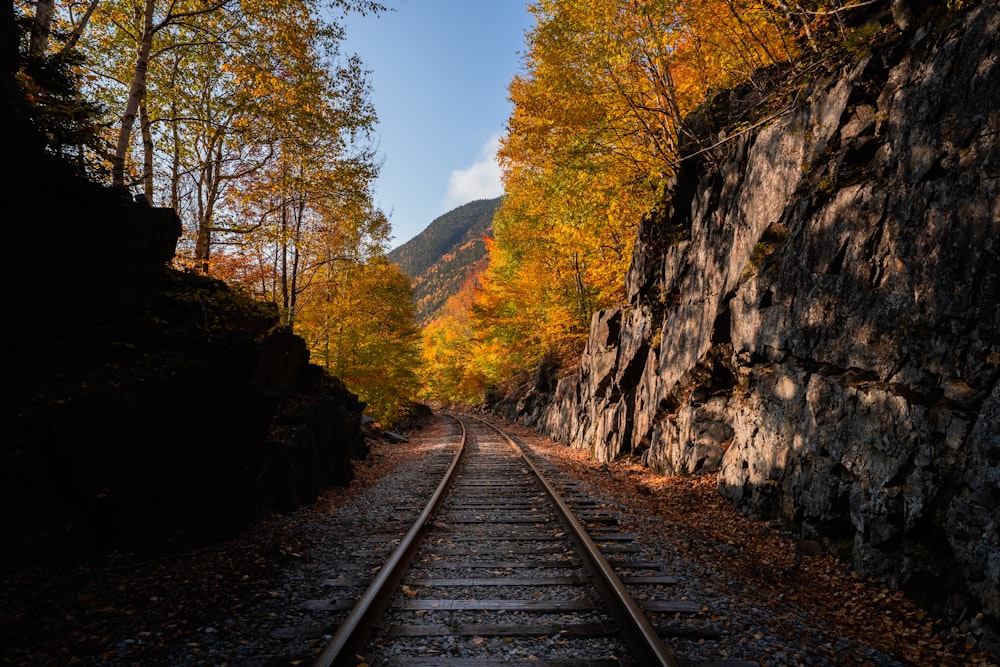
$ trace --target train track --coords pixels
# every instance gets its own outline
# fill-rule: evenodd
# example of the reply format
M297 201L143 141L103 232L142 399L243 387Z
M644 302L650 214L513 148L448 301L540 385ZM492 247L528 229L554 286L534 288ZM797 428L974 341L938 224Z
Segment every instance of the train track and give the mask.
M422 512L358 600L313 601L314 611L333 611L352 606L330 643L314 663L317 667L367 664L371 667L433 665L449 666L530 665L534 667L598 667L628 665L749 667L757 663L737 661L679 662L661 641L673 617L704 612L703 606L693 601L663 599L662 594L675 580L654 560L641 558L642 548L617 529L617 521L572 482L554 475L551 482L514 440L488 423L466 417L454 417L461 426L461 440L448 463L437 462L436 470L446 469Z

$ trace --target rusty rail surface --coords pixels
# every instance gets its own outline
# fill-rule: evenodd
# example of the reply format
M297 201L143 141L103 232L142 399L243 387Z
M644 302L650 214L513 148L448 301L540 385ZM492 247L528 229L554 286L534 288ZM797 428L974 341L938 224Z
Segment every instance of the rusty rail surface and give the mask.
M421 542L426 527L449 489L466 448L468 434L465 424L458 418L462 429L461 444L444 476L422 512L347 616L330 642L314 663L315 667L326 667L356 664L355 654L362 649L369 637L376 620L385 612L400 581Z

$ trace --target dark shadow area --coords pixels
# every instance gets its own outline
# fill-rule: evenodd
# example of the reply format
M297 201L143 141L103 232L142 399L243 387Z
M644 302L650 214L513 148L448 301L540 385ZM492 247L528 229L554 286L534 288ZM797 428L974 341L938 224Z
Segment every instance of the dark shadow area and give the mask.
M314 499L322 486L347 483L351 476L350 458L365 456L366 446L359 428L363 403L311 363L304 341L278 325L276 309L249 299L212 279L169 269L181 227L175 211L134 203L127 192L110 189L76 176L72 167L47 151L22 101L16 79L16 35L5 5L0 50L0 207L9 254L0 265L0 277L8 288L3 307L7 314L0 349L0 486L2 563L77 558L119 547L157 553L231 534L268 509L289 509Z

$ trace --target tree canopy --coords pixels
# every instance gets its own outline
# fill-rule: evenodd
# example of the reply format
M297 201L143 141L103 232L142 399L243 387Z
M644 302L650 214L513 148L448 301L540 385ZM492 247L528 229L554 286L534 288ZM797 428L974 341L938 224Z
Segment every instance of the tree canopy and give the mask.
M414 335L407 277L388 268L383 257L390 231L387 217L373 204L372 185L380 168L372 137L376 122L367 70L356 56L341 52L346 12L381 12L386 8L371 0L15 0L15 9L21 20L22 88L45 103L50 150L75 156L84 173L156 205L172 206L182 218L185 231L180 253L184 266L220 277L278 305L284 321L308 338L320 360L327 361L331 337L325 327L333 318L341 322L336 341L352 340L359 358L376 370L364 374L356 366L336 365L351 388L364 396L386 420L403 392L414 393L412 380L400 379L386 396L386 363L404 360ZM57 72L66 79L57 86L47 81L45 72ZM83 112L53 122L76 107Z
M435 381L449 374L439 367L450 358L448 397L477 402L492 387L507 388L544 356L565 357L579 352L593 312L621 302L636 226L644 213L652 208L658 188L680 160L680 146L692 138L684 119L712 91L750 80L763 67L786 61L796 53L785 16L764 0L537 0L529 6L537 21L529 35L523 70L508 87L514 107L500 151L506 196L495 218L489 265L479 281L425 332L425 356L436 364ZM466 313L455 312L464 302Z

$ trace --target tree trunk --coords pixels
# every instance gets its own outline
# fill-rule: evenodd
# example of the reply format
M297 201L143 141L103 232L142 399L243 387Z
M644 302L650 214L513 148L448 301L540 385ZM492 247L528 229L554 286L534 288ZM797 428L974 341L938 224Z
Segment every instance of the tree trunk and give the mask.
M181 175L180 146L180 138L178 125L176 121L172 121L172 134L173 152L171 166L171 176L170 205L180 216L180 179ZM176 103L172 101L172 115L176 119Z
M66 44L63 48L64 52L72 50L80 40L91 17L100 0L92 0L84 14L75 28Z
M213 230L214 209L218 200L222 178L222 155L224 148L225 136L222 128L217 128L208 140L208 144L199 179L198 193L199 209L197 238L195 252L196 265L199 271L206 274L209 272Z
M583 321L586 321L592 310L588 293L585 286L583 273L584 269L580 261L578 252L573 252L574 281L577 294L577 302L580 315Z
M290 326L294 326L296 314L298 286L299 264L299 244L305 205L303 201L300 201L295 204L295 232L293 238L290 296L288 308L287 323Z
M31 30L27 58L32 59L40 58L44 56L48 46L48 42L51 34L51 24L55 6L55 0L37 0L35 15Z
M112 178L114 186L121 187L125 186L125 167L132 130L135 122L140 103L145 94L150 53L154 31L153 21L155 0L144 0L141 37L137 47L136 62L125 110L122 117L115 153L112 159Z
M170 95L170 121L172 140L172 154L170 188L170 205L180 216L180 189L181 167L181 145L178 114L177 95ZM172 81L176 82L178 78L180 58L176 56L173 63Z
M144 97L140 104L139 110L140 122L140 127L143 145L143 166L142 181L145 195L149 204L153 205L153 151L154 149L151 131L151 122L148 115L147 105Z
M280 245L281 255L280 259L281 269L281 273L282 303L284 315L286 319L285 324L287 324L287 316L290 302L288 272L288 263L287 259L288 247L288 222L287 203L283 203L281 210L281 241Z
M211 236L207 226L200 224L196 238L195 265L196 270L203 274L208 274L209 270L209 259L211 248Z
M208 217L207 210L203 194L200 187L198 193L198 224L196 236L195 251L195 266L196 270L204 274L208 274L209 270L209 261L211 249L211 229L209 223L206 218Z

